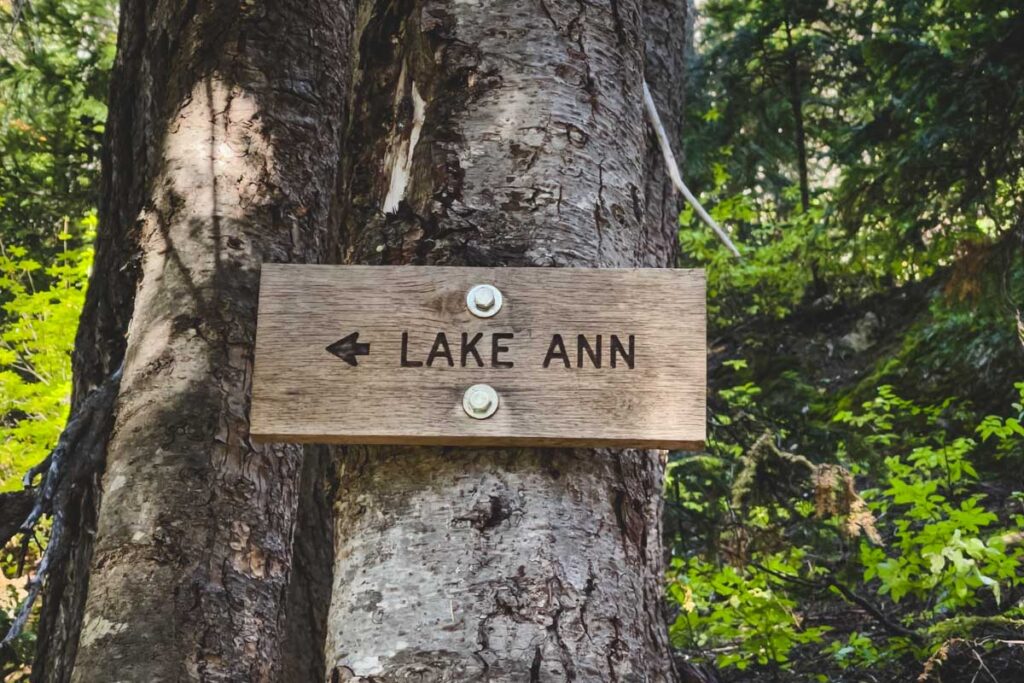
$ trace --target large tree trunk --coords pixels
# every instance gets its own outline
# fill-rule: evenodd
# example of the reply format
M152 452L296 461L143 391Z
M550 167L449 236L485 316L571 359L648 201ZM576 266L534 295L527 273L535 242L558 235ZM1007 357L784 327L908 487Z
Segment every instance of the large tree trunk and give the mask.
M123 0L106 151L97 260L76 349L76 403L124 366L102 484L76 487L68 513L70 553L48 580L35 679L50 681L275 680L405 680L672 680L662 605L661 508L662 453L640 451L351 448L330 461L326 448L306 449L290 446L254 447L247 438L247 412L258 269L262 261L559 266L671 266L678 206L643 118L640 91L645 72L674 137L681 107L685 0L614 0L591 3L545 0L223 3ZM331 554L328 495L335 496L334 547Z
M110 108L96 265L76 347L76 406L88 390L124 364L102 487L79 491L70 526L74 552L49 580L34 679L52 681L272 680L279 677L287 585L302 452L298 446L255 447L248 441L248 397L259 266L264 261L324 262L336 247L331 218L349 69L349 13L345 4L301 0L262 3L124 0ZM99 489L103 493L97 520L93 512Z
M642 113L641 86L645 70L656 92L673 94L667 111L682 112L679 100L685 11L683 2L508 0L453 2L367 2L356 25L357 75L343 189L345 261L355 263L565 266L671 266L677 210ZM336 561L326 651L331 680L664 681L673 679L663 609L660 528L663 455L649 451L350 448L339 457L335 531Z

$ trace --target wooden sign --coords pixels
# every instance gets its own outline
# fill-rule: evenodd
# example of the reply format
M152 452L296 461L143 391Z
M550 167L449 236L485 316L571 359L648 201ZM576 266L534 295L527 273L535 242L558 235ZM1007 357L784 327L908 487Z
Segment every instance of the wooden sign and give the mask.
M699 448L705 439L706 334L704 273L700 270L277 265L265 263L261 277L251 421L251 436L261 441L428 445L595 446L670 448Z

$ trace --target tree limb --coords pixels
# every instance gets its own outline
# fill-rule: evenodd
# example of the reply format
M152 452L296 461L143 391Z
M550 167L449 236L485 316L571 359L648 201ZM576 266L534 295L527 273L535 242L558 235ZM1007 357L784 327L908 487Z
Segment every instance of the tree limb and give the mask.
M44 478L35 492L35 502L17 531L26 535L31 534L43 514L49 514L52 519L50 538L35 573L26 583L27 594L0 645L9 645L22 631L51 567L61 559L65 551L64 542L65 512L71 489L94 474L102 464L105 451L106 424L113 418L113 408L118 392L123 365L113 373L96 389L90 393L70 417L54 448L46 459L29 470L24 480L28 488L35 476L45 470Z
M648 119L657 136L668 173L676 190L681 193L701 219L713 230L720 240L736 258L741 258L740 253L728 235L708 213L684 183L679 170L678 164L672 151L667 135L656 108L647 83L643 81L643 88L644 103Z
M824 582L816 582L773 570L757 563L749 562L750 566L785 581L802 587L822 590L834 586L842 596L864 609L884 628L891 634L908 638L920 645L925 639L922 634L891 620L878 608L869 601L841 583L840 584L832 574Z
M839 583L834 577L830 576L827 580L826 586L834 587L846 598L864 609L881 625L892 634L909 638L920 645L924 640L923 636L916 631L907 628L889 619L873 604L852 590Z

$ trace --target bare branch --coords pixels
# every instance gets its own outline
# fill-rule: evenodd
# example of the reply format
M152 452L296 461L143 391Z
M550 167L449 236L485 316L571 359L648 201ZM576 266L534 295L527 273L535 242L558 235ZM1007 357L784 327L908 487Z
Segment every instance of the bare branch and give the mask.
M27 583L27 594L0 645L9 645L21 632L41 591L50 568L61 559L64 552L65 507L71 488L93 474L100 467L105 451L105 426L111 419L122 373L122 365L97 388L88 395L69 419L53 450L46 459L32 468L25 476L26 486L30 485L33 478L45 470L44 478L37 490L35 504L18 530L28 537L44 514L49 514L53 520L49 540L35 573Z
M676 190L680 192L698 215L716 234L720 240L736 258L741 258L740 253L728 235L708 213L685 184L680 174L678 164L672 151L667 135L656 108L647 83L643 81L643 88L644 102L649 121L657 136L670 178Z
M907 637L919 645L924 641L923 636L918 632L907 628L889 619L881 610L866 599L839 582L832 576L827 579L827 586L835 587L839 593L865 610L882 626L892 635Z

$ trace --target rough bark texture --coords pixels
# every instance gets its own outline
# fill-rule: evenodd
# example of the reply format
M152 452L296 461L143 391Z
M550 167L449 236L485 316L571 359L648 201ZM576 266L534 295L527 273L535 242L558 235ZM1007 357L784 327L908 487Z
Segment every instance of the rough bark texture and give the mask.
M330 225L349 59L347 6L326 2L212 3L124 0L110 107L96 265L76 347L76 401L124 362L124 372L102 485L78 492L73 555L48 582L35 679L53 681L273 680L280 674L285 595L290 570L301 452L297 446L256 448L247 439L248 392L259 266L262 261L325 261L335 248ZM94 514L98 490L104 493L98 517Z
M305 451L299 492L300 500L292 553L292 572L286 600L286 614L287 629L280 680L288 682L319 682L325 680L325 664L323 648L325 641L327 612L330 601L333 554L332 504L334 481L330 449L326 447L307 447Z
M676 146L675 152L679 161L683 161L682 136L682 118L686 104L686 55L692 44L692 23L689 13L693 0L643 0L643 11L645 38L645 77L669 138ZM645 265L674 266L678 257L677 234L678 217L684 203L669 180L659 146L649 136L645 157L645 224L650 226L651 251L661 258ZM659 232L654 226L663 227Z
M643 116L640 92L644 69L669 122L680 109L685 8L682 2L503 0L463 2L405 1L365 3L356 20L352 121L343 184L344 261L358 263L567 266L666 266L673 263L677 209ZM330 680L663 681L674 679L662 611L661 498L663 463L658 452L350 448L337 461L335 573L326 649Z
M18 532L21 525L33 507L34 497L31 491L16 491L14 492L0 493L0 545L5 546Z
M36 681L301 680L672 680L673 674L662 613L661 502L662 459L656 451L351 449L331 459L326 449L308 449L303 464L298 447L255 448L247 439L248 396L258 271L261 261L557 266L670 266L678 208L642 114L640 87L645 71L672 135L681 110L685 4L682 0L585 2L538 0L211 3L123 0L106 148L96 265L76 348L75 406L119 367L124 367L102 483L76 485L67 514L71 554L50 577L43 610Z

